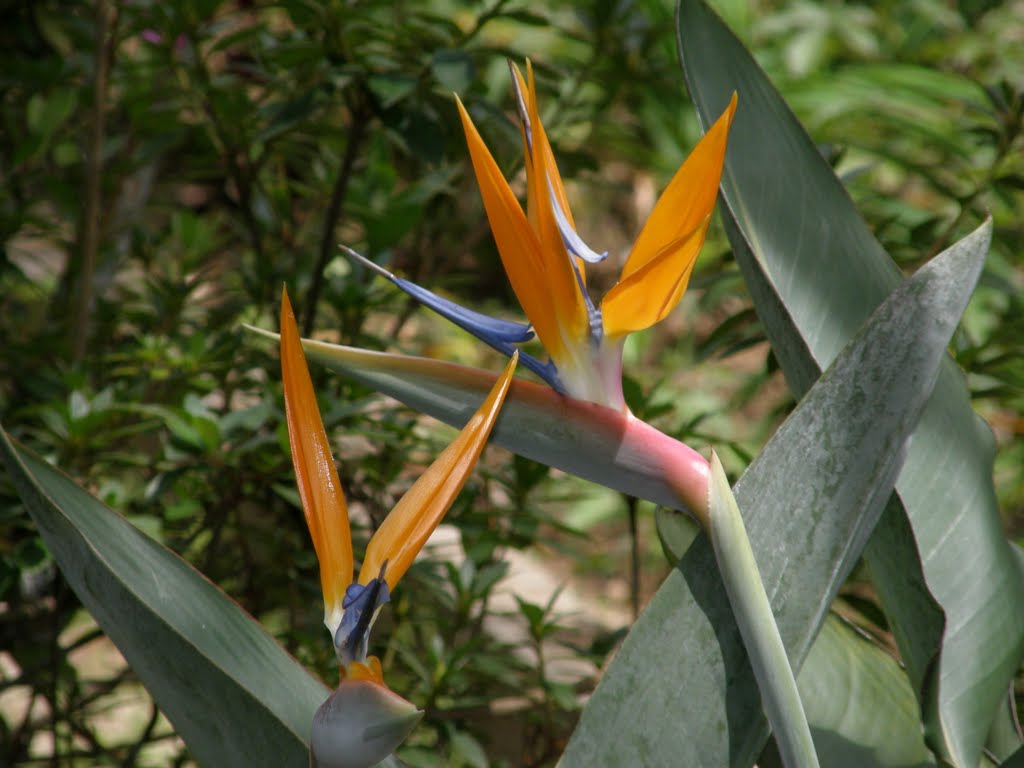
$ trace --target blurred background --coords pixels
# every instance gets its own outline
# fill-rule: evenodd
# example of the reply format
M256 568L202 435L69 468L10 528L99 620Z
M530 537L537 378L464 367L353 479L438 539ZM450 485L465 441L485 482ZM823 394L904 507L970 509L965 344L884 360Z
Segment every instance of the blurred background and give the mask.
M467 2L134 0L1 0L0 41L0 416L6 429L220 585L331 686L338 672L323 625L316 560L299 508L287 445L276 350L240 329L243 322L274 329L281 286L287 283L306 335L367 348L426 355L499 370L496 355L340 256L338 242L441 294L506 318L523 318L502 271L471 172L452 94L459 93L516 191L522 192L521 146L506 61L534 62L542 112L583 238L612 257L591 285L607 289L660 191L700 136L676 54L674 8L665 0ZM984 276L952 349L997 440L996 486L1009 535L1024 535L1024 2L924 0L868 2L711 2L750 47L838 172L878 238L908 273L992 215L996 234ZM669 568L655 533L651 506L492 448L458 500L432 548L411 570L374 635L390 686L428 711L400 756L412 766L552 766L614 646ZM0 765L191 766L185 746L65 584L5 476L0 476ZM628 340L625 393L634 413L702 451L713 444L736 477L793 404L716 221L682 306L667 321ZM356 548L455 432L322 370L313 371L354 521ZM885 621L856 573L836 607L891 646Z

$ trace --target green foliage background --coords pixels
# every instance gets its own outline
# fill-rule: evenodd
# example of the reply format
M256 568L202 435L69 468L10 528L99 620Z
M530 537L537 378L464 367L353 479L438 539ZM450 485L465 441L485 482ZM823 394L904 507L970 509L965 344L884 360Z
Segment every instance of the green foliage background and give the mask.
M307 332L360 347L397 349L496 367L489 354L337 256L342 241L411 279L502 314L516 315L476 191L450 92L459 92L502 166L514 175L522 152L511 116L506 59L535 62L546 123L587 240L623 256L655 196L700 134L677 67L672 4L658 1L532 4L517 2L75 2L10 3L0 35L0 345L0 413L7 428L141 528L185 556L269 627L286 647L331 684L337 672L322 630L315 557L296 505L275 360L240 331L242 321L272 328L281 283L288 282ZM993 215L996 231L985 275L954 345L976 400L1000 441L996 482L1007 527L1019 539L1024 529L1024 215L1024 6L1020 3L918 1L913 3L714 2L756 55L838 170L879 239L910 271ZM597 669L614 645L615 633L567 631L542 599L522 602L512 617L525 639L511 643L481 631L511 548L539 548L569 580L602 593L638 563L632 598L640 602L666 570L642 505L492 450L449 516L461 533L466 559L418 564L382 621L380 648L391 686L427 710L427 719L401 756L412 765L549 765L561 753L592 675L566 683L544 663L552 638ZM3 477L0 481L0 762L25 765L54 751L69 765L173 765L189 759L147 703L137 728L111 730L102 718L116 696L136 691L130 671L83 668L79 656L99 641ZM721 231L715 230L682 311L627 346L627 396L636 414L696 446L727 446L726 467L741 470L790 404ZM357 386L319 373L323 408L362 538L452 433ZM870 592L853 582L838 609L887 637ZM492 734L514 721L521 743L501 745ZM491 711L494 700L508 700L509 715Z

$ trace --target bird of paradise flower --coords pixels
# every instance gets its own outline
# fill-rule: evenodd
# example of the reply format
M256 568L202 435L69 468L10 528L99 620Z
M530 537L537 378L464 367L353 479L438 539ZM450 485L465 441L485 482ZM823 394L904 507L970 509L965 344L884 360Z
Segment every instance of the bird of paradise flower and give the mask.
M324 605L324 623L329 630L341 668L341 684L315 714L311 738L311 765L321 768L358 768L375 764L393 751L415 727L423 712L385 686L379 659L368 654L369 636L374 621L393 590L448 509L477 462L503 404L518 359L515 353L486 398L458 436L405 494L371 538L357 578L353 581L354 558L346 504L317 404L291 305L285 291L282 297L280 347L287 427L300 498L319 562Z
M474 312L393 274L345 247L345 251L427 306L507 355L536 332L550 358L545 363L523 352L520 362L560 393L626 412L622 388L622 353L626 336L662 321L681 300L707 232L721 176L728 133L736 107L736 95L675 174L658 201L626 259L619 279L596 307L587 290L585 264L598 262L607 256L587 246L577 232L554 156L539 116L533 70L528 61L526 79L515 65L511 68L525 154L527 208L524 212L461 102L457 101L475 174L498 250L512 287L531 324L524 324L499 320Z

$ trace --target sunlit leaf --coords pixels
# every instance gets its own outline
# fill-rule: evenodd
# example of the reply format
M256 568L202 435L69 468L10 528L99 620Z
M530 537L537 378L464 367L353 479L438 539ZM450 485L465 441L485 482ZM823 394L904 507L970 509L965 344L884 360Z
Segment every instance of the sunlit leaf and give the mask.
M972 412L964 380L950 359L945 361L931 401L916 431L897 488L900 504L893 504L865 555L925 713L931 746L960 765L975 766L993 714L1024 652L1024 585L1002 532L992 481L993 441L989 428ZM735 89L741 96L722 179L725 220L736 257L791 389L800 396L901 278L897 268L860 218L839 181L746 49L700 0L681 1L678 32L688 84L704 125L711 123Z
M314 713L329 691L283 650L264 629L215 586L176 555L152 540L32 453L14 444L0 429L0 453L18 491L64 575L80 599L122 653L187 744L193 757L204 766L309 766L307 738ZM391 757L381 765L399 765Z
M990 228L986 226L929 263L890 296L806 396L737 483L735 493L791 664L800 667L839 587L855 563L887 501L910 434L931 391L949 339L973 289L988 246ZM638 754L647 765L751 766L769 735L756 684L706 537L698 537L637 621L587 706L561 764L568 766L616 766L636 763ZM629 721L630 729L614 725Z

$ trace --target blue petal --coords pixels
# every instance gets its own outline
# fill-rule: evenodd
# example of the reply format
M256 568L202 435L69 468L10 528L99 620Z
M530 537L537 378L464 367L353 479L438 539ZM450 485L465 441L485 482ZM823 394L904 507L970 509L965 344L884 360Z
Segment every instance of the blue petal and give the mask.
M520 350L519 355L519 365L525 367L544 381L557 392L564 395L568 394L558 375L556 367L552 360L542 363L533 356ZM491 346L510 357L513 351L499 348L492 344Z
M388 585L383 576L385 563L381 570L381 575L365 585L354 583L347 588L343 602L343 615L334 639L336 649L343 662L365 661L368 649L369 632L378 609L390 600Z
M529 325L496 319L463 307L413 283L398 277L344 245L341 249L369 269L386 278L399 288L423 304L506 356L511 356L515 349L514 344L527 341L533 338L534 334ZM532 355L520 351L520 365L531 371L560 393L566 393L552 361L542 363Z
M391 281L398 287L417 300L471 333L481 338L486 336L495 340L511 343L519 343L531 340L535 335L528 324L494 318L461 306L411 282L394 276Z
M461 306L409 281L399 278L379 265L367 259L346 246L339 246L349 255L365 267L386 278L398 287L421 303L483 340L493 339L497 342L519 343L531 340L534 335L527 324L497 319Z

